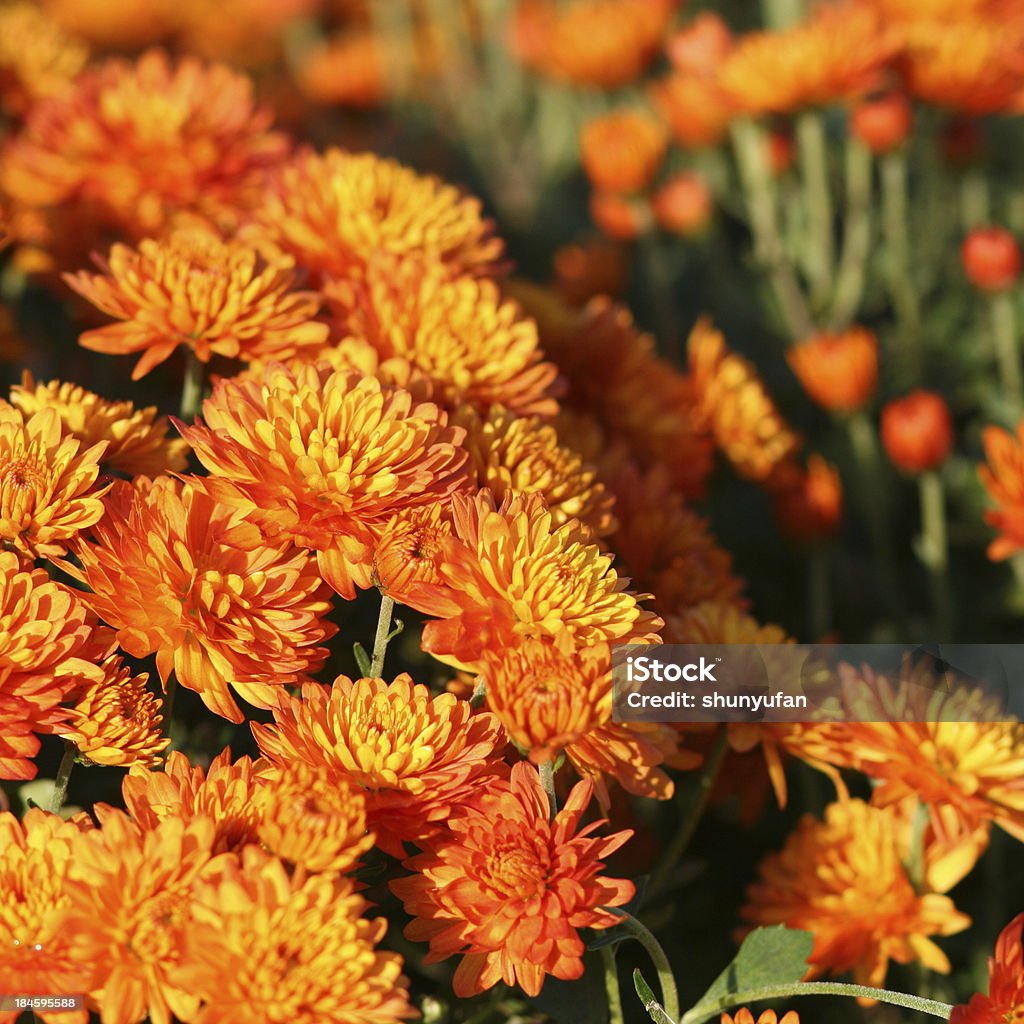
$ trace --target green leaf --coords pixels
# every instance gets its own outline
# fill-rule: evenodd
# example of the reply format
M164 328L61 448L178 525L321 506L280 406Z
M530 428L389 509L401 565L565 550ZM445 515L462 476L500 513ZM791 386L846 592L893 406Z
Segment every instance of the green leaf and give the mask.
M793 983L802 980L806 972L813 945L813 935L808 932L779 926L755 928L744 940L736 956L689 1013L694 1013L728 1000L729 996L739 992Z
M655 998L652 990L643 977L639 969L635 969L633 973L634 986L638 996L643 1004L646 1011L654 1024L676 1024L661 1005Z
M361 643L356 642L353 647L354 654L361 676L365 678L370 676L371 660L365 649Z

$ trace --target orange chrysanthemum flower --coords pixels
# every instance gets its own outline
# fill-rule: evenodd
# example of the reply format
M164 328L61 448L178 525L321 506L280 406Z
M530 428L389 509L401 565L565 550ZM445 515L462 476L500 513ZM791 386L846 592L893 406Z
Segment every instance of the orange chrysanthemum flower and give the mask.
M373 552L372 565L372 583L384 594L402 604L413 604L416 599L415 595L422 587L442 583L440 563L445 541L452 533L451 523L440 503L430 506L403 510L385 525Z
M1024 929L1024 914L1017 914L1001 932L995 945L994 956L988 959L989 981L989 994L975 993L966 1004L954 1006L950 1016L950 1024L989 1024L994 1021L1016 1021L1024 1017L1024 954L1022 950L1022 933Z
M301 698L286 699L274 713L275 725L251 725L262 754L281 769L296 761L327 771L330 778L342 778L365 792L368 825L377 835L380 848L397 857L405 856L402 841L417 842L435 833L455 807L480 786L482 778L491 773L502 743L501 724L490 714L473 715L468 701L460 701L450 694L432 695L425 686L416 685L403 673L390 685L379 679L352 680L340 675L331 687L314 684L303 685Z
M354 893L352 881L333 875L308 876L300 871L290 875L281 862L249 848L240 861L224 861L218 871L196 883L191 923L185 934L181 980L204 1000L204 1007L190 1020L197 1024L233 1024L242 1019L258 1024L287 1020L299 1024L391 1024L417 1016L409 1004L399 955L375 950L387 928L386 918L365 919L366 901Z
M619 578L611 567L611 558L601 553L576 520L557 528L539 493L508 497L499 505L486 489L475 497L457 496L452 500L455 535L447 540L440 564L444 585L436 587L413 607L443 619L427 623L422 636L423 649L462 667L477 667L485 651L497 645L517 643L529 637L549 638L565 653L601 642L656 642L661 620L638 603L644 596L627 591L628 579Z
M860 326L855 326L843 332L817 334L788 350L787 357L791 368L808 394L823 408L840 413L851 413L862 407L874 395L878 378L878 342L874 333Z
M575 518L596 537L605 536L616 527L612 512L614 498L596 478L596 471L586 466L580 456L560 443L555 428L534 417L521 418L496 405L485 420L469 408L453 415L453 422L467 429L464 445L470 452L470 464L476 486L489 488L499 502L508 494L538 492L543 496L555 526L560 526Z
M909 855L910 827L891 813L855 799L829 805L824 822L805 814L781 851L767 856L759 867L759 880L749 887L742 916L754 925L782 924L811 932L815 941L810 960L812 977L827 970L840 973L850 970L858 983L881 987L890 959L903 964L919 961L932 970L947 973L950 967L947 957L929 936L956 934L970 923L948 897L932 893L917 894L903 864Z
M688 345L690 367L695 390L701 400L700 415L713 434L718 445L739 475L756 482L765 482L780 464L792 456L799 446L799 439L784 422L754 368L746 359L729 350L721 333L704 320L698 323L690 337Z
M110 401L77 385L57 380L37 384L28 370L23 372L22 384L12 388L9 401L27 417L45 408L56 408L66 434L79 439L85 449L106 441L100 461L101 471L135 475L157 476L165 472L184 470L188 445L181 439L168 437L169 423L166 417L158 417L155 405L138 410L130 401Z
M201 362L208 362L214 354L245 360L287 359L306 346L322 346L330 333L327 325L314 320L321 301L315 292L293 292L294 275L284 269L267 266L256 250L238 242L224 242L210 231L180 228L163 241L144 239L136 249L114 244L107 260L98 261L103 274L64 274L65 283L118 323L84 332L78 342L90 350L115 354L142 353L131 377L138 380L184 344Z
M269 533L316 550L321 574L339 594L352 599L357 586L371 586L372 550L385 524L400 511L446 501L452 492L465 485L464 465L468 454L459 447L464 431L446 425L446 416L434 404L417 404L409 393L355 372L333 371L328 364L289 369L275 363L260 380L219 380L203 408L206 425L180 429L212 476L203 483L213 493L237 504L242 513Z
M234 217L254 199L269 167L282 159L288 146L284 136L270 131L270 112L254 108L250 81L222 64L207 67L188 57L174 66L163 52L151 50L134 63L112 59L79 77L70 93L34 105L24 128L6 150L0 182L11 196L27 205L47 207L70 201L92 209L97 225L108 225L136 239L165 227L172 215L190 209L214 216Z
M15 553L0 550L0 778L33 779L37 770L30 760L41 746L35 734L56 732L65 721L68 712L58 706L72 696L85 679L100 675L95 662L109 653L108 631L97 629L80 594L51 579L44 569L23 570Z
M667 121L673 136L682 146L695 147L715 145L722 139L736 111L715 78L686 72L673 72L650 87L651 98Z
M383 266L359 280L328 283L324 289L344 333L370 342L383 359L403 358L435 384L437 399L453 409L466 402L483 412L499 403L521 414L553 415L558 410L553 395L557 368L543 359L534 322L524 317L516 304L503 299L493 281L464 276L453 277L443 264L408 261L401 264Z
M771 624L762 624L733 603L709 600L687 608L678 615L669 617L666 624L666 643L716 645L722 644L741 645L768 645L794 642L779 625Z
M55 22L74 34L83 38L100 50L135 50L160 40L170 33L173 5L162 3L141 3L137 0L41 0L40 4Z
M916 21L908 29L901 69L909 92L919 99L955 111L978 116L1016 110L1015 104L1024 86L1024 68L1020 56L1023 38L1020 23L1008 22L999 17L967 16L959 8L953 17Z
M518 7L514 47L525 62L550 77L577 85L611 88L626 85L638 79L657 54L678 0L576 0L566 5L553 4L548 0L527 0Z
M580 143L582 165L588 177L595 187L614 192L637 192L647 187L656 175L664 158L667 146L667 137L664 125L648 113L635 109L624 109L609 113L588 122L582 129Z
M398 163L370 154L355 154L331 148L322 155L306 149L281 168L256 215L258 222L252 231L293 256L300 267L330 277L355 277L384 257L421 259L425 264L440 262L454 273L486 274L494 269L502 251L502 242L493 235L490 223L481 216L481 203L432 176L422 176Z
M870 92L881 84L884 69L894 56L899 42L898 37L886 28L875 12L861 3L823 5L811 19L783 31L751 33L740 39L724 60L719 73L719 83L730 100L741 110L751 114L789 114L807 106L830 104Z
M800 1024L799 1015L795 1010L789 1010L779 1019L775 1011L771 1009L766 1009L760 1013L756 1020L756 1024ZM748 1008L742 1007L733 1015L723 1012L720 1017L720 1024L755 1024L755 1018Z
M217 860L210 857L215 824L204 816L187 823L178 818L168 818L152 831L140 832L124 813L111 809L104 817L102 828L82 835L76 843L69 871L68 900L62 918L72 960L90 968L86 991L108 1024L140 1024L148 1015L153 1024L171 1024L172 1015L182 1020L193 1020L200 1003L198 994L180 975L183 944L190 925L193 885L202 872L216 870Z
M620 526L607 542L637 586L653 594L655 607L666 617L706 601L743 608L747 603L742 596L744 581L733 573L731 556L712 535L709 522L687 506L680 493L673 488L667 471L659 465L644 473L628 462L607 478L616 498L615 510Z
M171 741L161 733L162 701L147 689L148 673L133 675L130 668L115 657L103 664L103 677L88 684L68 712L68 724L58 730L64 738L73 742L81 754L92 763L122 767L147 766L160 763L162 753Z
M538 995L547 974L568 981L582 976L584 945L576 930L582 927L601 929L613 926L619 918L605 908L620 906L633 897L633 883L600 875L605 858L629 840L629 830L600 839L591 837L599 822L576 831L593 792L589 780L577 784L553 822L549 820L549 804L535 768L521 762L512 767L511 778L456 810L448 823L449 831L406 865L417 874L391 883L391 888L415 919L404 931L407 939L431 943L427 963L463 955L452 981L455 994L462 998L487 990L500 981L520 985L528 995Z
M367 809L362 790L321 765L315 767L298 760L282 768L263 769L254 794L254 801L260 815L258 837L263 848L283 860L312 872L346 872L357 866L358 858L374 846L375 836L367 831Z
M672 730L658 725L612 722L611 655L606 643L565 655L548 641L528 640L517 648L487 653L482 674L488 705L505 727L511 739L536 763L553 760L563 751L582 777L590 777L602 808L610 804L605 778L615 779L630 793L660 799L670 799L675 786L660 766L676 753L677 739Z
M387 99L386 67L381 51L381 42L373 30L356 28L334 36L303 54L296 76L297 85L308 100L318 104L337 104L349 107L374 109Z
M165 688L172 670L180 684L199 693L208 708L230 721L241 722L244 716L231 696L231 689L255 707L274 708L286 685L294 685L321 666L328 650L319 645L337 630L324 618L332 605L312 559L284 544L269 544L254 525L245 521L244 511L218 502L190 483L164 478L152 483L140 477L133 486L119 481L108 499L106 516L93 528L93 540L77 545L81 566L77 573L90 588L89 603L115 629L122 648L136 658L155 653L157 668Z
M88 58L88 49L84 44L67 33L33 3L17 0L0 6L0 108L9 116L21 117L38 101L65 92L77 74L82 70Z
M988 546L988 557L996 561L1005 559L1024 546L1024 420L1018 425L1016 437L999 427L986 427L982 436L987 463L979 468L979 475L990 497L997 507L985 513L985 520L999 531L999 536Z
M84 991L88 982L88 968L84 962L74 958L69 951L70 934L62 927L62 915L69 903L67 873L83 826L38 809L29 809L20 821L11 813L0 814L0 989L4 992L42 995ZM83 1010L76 1013L62 1013L55 1017L39 1014L52 1022L63 1020L70 1024L86 1024L89 1014ZM18 1019L19 1012L3 1011L0 1015L5 1024Z
M108 488L97 486L99 463L106 445L100 443L83 450L80 441L66 433L56 409L45 409L28 416L4 402L0 407L0 541L27 558L49 558L65 555L68 544L79 532L95 523L103 513L102 497Z

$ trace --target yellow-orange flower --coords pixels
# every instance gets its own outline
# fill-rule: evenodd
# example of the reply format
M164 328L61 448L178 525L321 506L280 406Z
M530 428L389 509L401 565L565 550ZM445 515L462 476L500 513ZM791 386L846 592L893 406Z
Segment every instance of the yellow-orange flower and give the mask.
M81 961L76 961L69 952L69 935L61 926L61 916L69 901L67 874L83 826L34 808L28 810L21 822L11 813L0 813L0 989L4 992L42 995L85 991L88 980L88 967ZM86 1024L89 1014L84 1010L46 1018L52 1021L64 1018L68 1024ZM4 1011L0 1019L13 1022L20 1014Z
M992 1021L1012 1021L1020 1019L1024 1011L1024 950L1022 946L1022 932L1024 928L1024 914L1018 914L1002 930L995 945L994 956L988 959L989 984L987 994L975 993L967 1004L961 1004L953 1007L950 1017L951 1024L987 1024Z
M407 939L430 942L429 963L462 954L452 982L456 996L466 997L491 988L500 981L520 985L529 996L539 994L546 975L572 981L583 974L581 927L601 929L613 926L619 918L605 908L620 906L633 897L633 883L601 875L604 859L626 842L632 833L628 831L597 839L591 835L596 825L577 830L593 791L590 781L578 783L553 821L549 820L549 802L533 766L520 762L512 768L510 782L499 784L454 812L447 832L406 865L417 874L390 884L415 920L404 930Z
M565 5L554 4L547 0L527 0L518 7L515 46L521 59L550 77L577 85L613 88L629 84L639 78L657 54L678 0L575 0Z
M18 0L0 7L0 107L7 115L22 116L37 101L64 92L84 66L88 57L88 49L82 42L72 37L42 12L36 4Z
M372 154L356 154L333 148L321 154L306 149L281 168L257 213L255 236L269 240L294 257L298 266L331 277L356 276L383 257L419 258L425 263L441 262L453 273L466 272L477 274L491 272L502 253L502 242L491 233L491 224L482 217L480 202L434 177L421 175L398 163Z
M94 276L85 272L63 275L67 284L117 323L83 332L78 342L90 350L115 354L142 353L131 377L138 380L184 344L203 363L216 354L243 360L287 358L306 346L321 346L328 337L328 325L313 320L321 302L317 293L293 291L294 275L284 269L267 266L256 250L238 242L224 242L210 231L186 228L175 231L164 241L145 239L135 248L114 244L107 260L98 261L103 273Z
M140 1024L148 1014L151 1024L171 1024L172 1016L192 1021L199 1007L199 995L179 976L184 941L190 925L193 885L202 872L216 870L217 860L210 857L215 824L204 816L187 823L178 818L168 818L152 831L140 832L123 812L111 810L104 818L101 828L78 837L69 869L68 902L61 919L73 961L88 966L90 975L85 989L108 1024Z
M85 679L100 675L94 661L109 654L108 631L98 630L80 594L51 579L44 569L23 570L15 553L0 550L0 778L32 779L37 769L30 759L39 751L39 741L35 734L55 732L64 722L68 712L58 706L72 695Z
M65 555L68 544L79 532L95 523L103 513L102 497L109 487L97 486L98 464L106 447L102 442L84 450L79 440L65 432L56 409L44 409L27 416L4 402L0 407L0 541L27 558L46 558Z
M786 30L756 32L740 38L721 66L718 80L727 97L741 110L751 114L789 114L807 106L829 104L867 93L881 84L884 69L894 56L899 43L898 37L882 23L874 11L862 4L847 3L821 6L811 19Z
M605 536L616 527L612 513L613 497L596 478L596 471L586 466L581 457L559 442L556 429L535 417L521 418L499 406L494 406L485 420L471 409L464 409L453 416L453 422L467 430L464 446L470 451L470 464L477 487L487 487L499 502L506 494L539 492L544 498L555 526L560 526L575 518L596 537Z
M878 378L878 342L874 333L860 326L856 326L839 333L824 332L816 334L788 350L787 358L793 371L808 394L823 408L840 413L851 413L862 407L874 394Z
M280 861L250 848L240 861L225 861L216 872L196 882L191 924L186 931L180 979L205 1002L203 1008L190 1020L197 1024L236 1024L240 1020L261 1024L288 1021L298 1024L393 1024L417 1016L409 1004L399 955L375 950L387 928L386 918L365 919L366 901L354 893L353 882L335 875L290 874Z
M374 846L375 836L367 831L367 808L361 789L328 770L324 765L312 766L305 762L297 761L280 768L264 768L253 797L260 816L258 836L262 847L281 859L312 872L345 872L356 866L359 857Z
M33 106L22 132L14 138L5 154L0 183L13 198L31 206L48 207L68 201L89 208L98 226L107 225L136 239L165 227L172 215L187 210L231 218L253 201L269 167L281 160L288 146L284 136L270 131L271 114L253 106L251 82L224 65L206 66L189 57L174 65L162 51L150 51L133 63L114 58L78 77L72 91Z
M948 958L929 936L956 934L970 923L947 896L931 893L917 894L904 866L909 853L910 827L890 812L855 800L846 800L826 807L824 822L805 814L780 852L767 855L759 867L759 880L749 887L742 916L755 925L781 924L811 932L815 940L810 960L812 976L828 970L838 973L852 971L855 982L881 987L890 960L905 964L918 961L930 969L946 973L950 968Z
M985 520L1000 532L988 547L988 557L993 560L1003 560L1024 546L1024 420L1017 427L1016 437L999 427L985 427L982 437L987 462L979 468L980 478L996 507L985 512Z
M440 567L444 585L431 588L430 595L413 606L440 618L425 626L421 642L425 651L464 667L478 667L486 648L531 638L549 638L566 653L601 642L656 642L661 620L638 603L644 598L627 590L628 580L617 576L607 555L602 554L576 520L557 528L539 493L507 497L500 506L486 489L474 497L454 496L453 503L454 536L446 541Z
M303 685L301 698L287 698L274 713L274 725L251 725L262 754L281 769L296 761L327 771L329 778L341 778L365 792L368 826L377 834L379 847L397 857L405 856L402 841L417 842L438 831L456 805L464 801L492 771L502 744L501 724L491 714L472 714L470 704L449 694L433 696L425 686L415 684L403 673L389 685L380 679L351 680L340 675L331 687L314 684Z
M443 264L409 260L398 264L387 262L358 280L329 283L324 290L344 333L369 341L384 359L403 357L435 384L437 398L453 409L465 402L483 411L497 403L521 414L553 415L558 409L553 396L557 369L543 358L534 322L524 317L516 303L503 299L494 282L463 275L454 278Z
M103 664L103 677L88 684L68 712L68 723L58 730L63 737L73 742L80 753L92 763L125 767L154 765L160 762L160 755L171 741L161 733L161 700L147 689L148 673L132 675L130 668L115 657Z
M591 120L583 127L580 140L581 158L584 170L596 188L617 192L634 192L643 190L653 180L664 158L667 145L666 131L662 123L648 113L635 109L622 109Z
M773 1009L767 1009L762 1011L756 1019L756 1024L800 1024L798 1012L792 1010L787 1011L780 1020ZM720 1019L720 1024L755 1024L755 1018L748 1008L742 1007L733 1015L722 1012Z
M612 722L611 652L605 643L566 656L549 641L529 639L518 647L486 653L481 678L484 682L488 708L495 713L514 742L537 764L554 759L563 752L581 775L592 779L601 805L607 809L609 801L605 776L616 780L630 793L661 799L671 798L674 785L660 766L676 752L677 742L672 730L656 725Z
M763 484L780 465L798 449L800 441L784 421L764 387L753 365L741 356L729 350L723 337L706 319L695 326L688 343L689 361L695 391L700 397L700 415L713 434L718 445L740 476Z
M668 616L665 634L666 642L681 644L706 644L763 645L789 643L794 642L779 625L763 624L731 602L707 600L686 609L676 616Z
M205 424L181 430L212 477L204 479L206 489L237 505L243 514L266 531L317 551L319 570L338 593L353 598L356 586L370 587L373 549L384 525L399 511L445 501L454 490L465 485L464 465L468 454L459 447L464 431L446 425L445 415L434 404L418 404L408 392L386 386L356 371L333 371L328 364L290 368L274 363L260 379L220 380L203 408Z
M268 543L241 510L216 501L191 484L164 477L153 483L139 477L134 486L118 481L108 499L106 515L94 528L92 541L79 543L80 577L92 590L87 599L99 616L116 629L121 648L136 658L156 653L156 665L165 688L172 670L180 684L197 692L212 711L236 723L244 720L230 690L257 707L273 708L287 685L294 685L321 666L328 652L320 644L337 630L325 618L331 603L312 559L286 544Z
M422 586L441 583L440 562L445 540L452 532L451 523L440 504L404 510L391 519L383 528L374 549L372 560L372 582L380 591L403 605L415 602L415 594Z
M361 108L375 108L385 101L387 94L387 84L379 39L373 30L354 29L334 36L303 55L296 76L297 83L305 97L314 103L340 105Z
M102 471L136 475L156 476L166 472L183 470L186 465L187 442L178 438L168 438L169 423L166 417L158 417L155 405L137 410L130 401L110 401L73 383L56 380L37 384L28 370L23 373L21 384L12 388L9 401L27 417L45 408L56 408L66 434L78 439L86 450L101 442L107 442L100 459Z
M157 42L170 32L173 4L135 0L41 0L40 4L56 23L102 50L133 50Z
M978 116L1019 109L1018 98L1024 86L1024 66L1019 58L1024 40L1020 22L1007 22L1000 18L965 16L959 9L953 17L914 22L908 29L901 69L909 92L919 99L955 111Z

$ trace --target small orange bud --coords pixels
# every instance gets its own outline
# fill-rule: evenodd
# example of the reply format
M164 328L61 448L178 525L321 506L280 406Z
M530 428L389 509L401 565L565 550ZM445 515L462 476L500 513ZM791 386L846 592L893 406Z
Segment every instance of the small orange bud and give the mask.
M909 473L920 473L936 468L947 458L953 446L953 425L947 404L941 395L918 389L904 398L888 403L883 410L881 420L881 434L884 447L894 465Z
M850 132L876 154L886 153L902 145L911 131L913 119L911 104L903 93L893 92L878 98L864 101L855 108L851 116Z
M610 237L621 240L632 240L651 228L652 216L649 204L644 200L609 191L596 191L591 194L590 203L591 216L597 226Z
M651 115L637 110L620 110L588 122L583 128L581 136L581 153L584 170L594 185L600 189L615 192L635 192L643 190L653 179L663 160L667 144L667 133L663 124Z
M716 13L706 12L699 15L693 22L673 35L666 44L666 53L673 66L679 71L711 78L716 74L719 66L733 46L733 36L726 22Z
M600 235L584 242L560 247L555 254L554 261L555 288L565 301L574 306L583 306L592 298L598 295L619 296L625 288L628 266L625 247Z
M652 207L655 218L660 226L669 231L684 236L691 236L700 232L709 221L713 206L713 196L702 175L690 172L676 174L657 190L652 199Z
M878 342L873 332L859 326L854 326L843 332L837 333L823 332L815 335L789 350L787 358L792 369L803 387L813 400L830 411L848 413L861 408L872 396L876 388L878 375Z
M1021 251L1013 235L1002 227L990 227L973 230L964 241L961 251L962 262L967 277L974 286L985 291L1001 291L1011 287L1015 284L1021 273Z
M842 517L842 487L838 471L818 455L811 455L808 459L806 471L795 466L793 474L783 474L781 487L773 495L775 515L781 531L788 539L804 543L828 539L836 534Z

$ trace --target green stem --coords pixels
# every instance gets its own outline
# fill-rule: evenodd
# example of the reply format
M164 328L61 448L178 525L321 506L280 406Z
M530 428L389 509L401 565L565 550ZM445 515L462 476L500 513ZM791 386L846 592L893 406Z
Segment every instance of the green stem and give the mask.
M1022 383L1021 361L1017 333L1017 321L1012 292L1002 291L993 294L989 300L992 325L1000 382L1006 396L1014 403L1015 409L1019 410L1024 400L1024 387Z
M828 171L828 155L823 116L817 110L805 110L798 115L796 123L796 135L805 193L808 205L809 245L807 269L812 288L812 305L820 309L831 293L834 252L833 214Z
M828 633L831 625L831 596L829 582L829 548L825 542L816 542L808 553L807 580L809 615L810 641L819 644Z
M803 0L764 0L764 20L767 27L773 30L779 30L787 28L802 20L806 12L806 6Z
M909 241L908 169L905 153L901 150L895 150L883 156L880 163L883 219L883 229L887 248L889 288L910 373L915 377L920 376L921 364L920 339L920 309L911 271Z
M652 878L646 896L646 901L662 893L670 884L672 875L691 841L701 820L728 749L728 728L722 725L697 780L697 787L681 816L680 826L660 858L659 866Z
M192 422L199 413L201 409L204 374L204 364L199 360L194 351L189 350L186 366L181 399L180 412L181 419L188 423Z
M59 813L65 802L70 779L77 754L77 748L70 740L64 740L64 752L58 769L51 801L50 809L52 813Z
M948 1020L953 1007L948 1004L908 994L853 984L826 982L797 982L791 984L765 987L734 993L709 1003L694 1007L681 1018L679 1024L697 1024L717 1016L723 1011L731 1007L761 1001L808 995L826 995L865 998L917 1011Z
M604 971L604 978L609 1010L608 1024L624 1024L624 1018L616 960L616 951L615 946L609 945L601 948L601 954Z
M930 573L932 590L934 642L952 642L953 619L951 590L948 569L948 537L944 491L942 479L937 471L933 470L921 474L919 478L919 489L922 523L922 533L920 555Z
M667 1014L674 1020L678 1020L680 1013L678 993L674 975L665 952L651 931L633 916L617 908L607 908L619 918L621 927L643 945L657 972L662 994L662 1004Z
M541 763L538 767L539 774L542 786L548 798L551 819L553 819L557 813L558 809L557 797L554 782L554 762L550 759Z
M962 223L965 233L989 223L990 218L990 198L988 178L980 167L971 167L964 172L960 186L960 202Z
M779 232L774 184L766 157L764 136L758 125L750 118L739 118L733 121L730 131L740 177L747 204L754 245L754 259L768 276L784 328L793 340L805 337L813 331L814 323Z
M370 678L377 678L381 677L384 665L386 651L390 636L392 612L395 604L394 599L382 594L370 668Z
M864 411L859 411L847 418L847 430L861 480L857 492L861 502L861 509L871 545L876 579L883 592L883 599L895 617L903 619L903 603L901 591L895 571L895 560L891 537L888 513L889 501L874 428Z
M836 279L831 316L832 330L844 330L856 314L863 294L871 236L872 162L869 148L851 134L847 143L845 167L846 175L846 209L842 252Z

